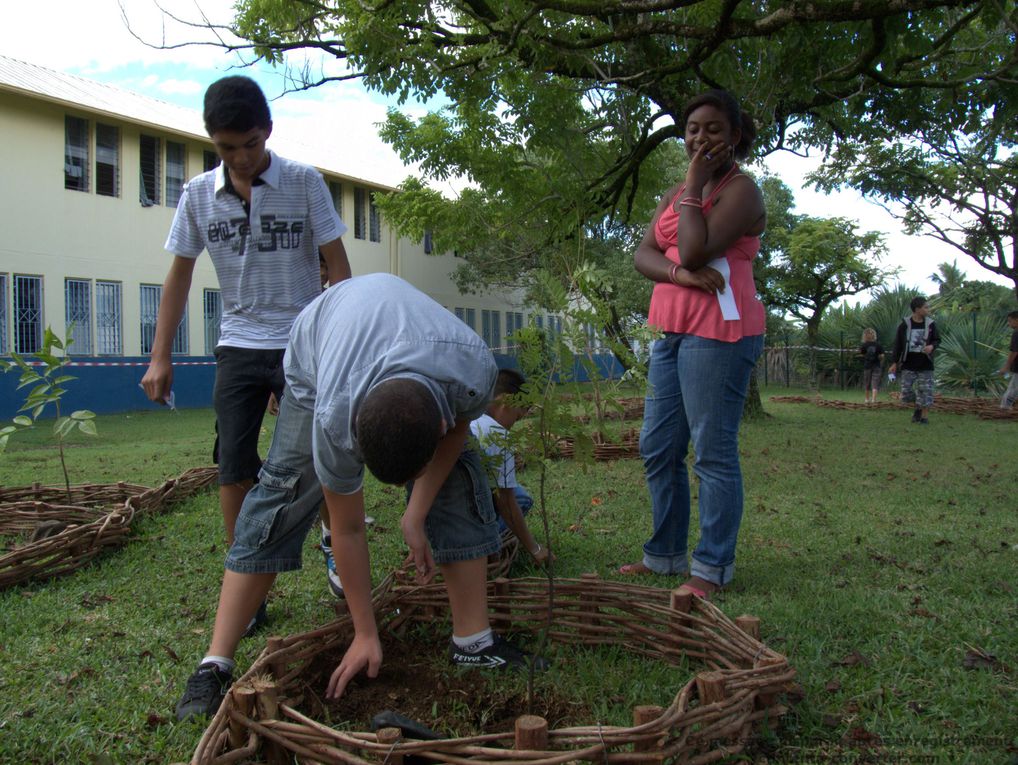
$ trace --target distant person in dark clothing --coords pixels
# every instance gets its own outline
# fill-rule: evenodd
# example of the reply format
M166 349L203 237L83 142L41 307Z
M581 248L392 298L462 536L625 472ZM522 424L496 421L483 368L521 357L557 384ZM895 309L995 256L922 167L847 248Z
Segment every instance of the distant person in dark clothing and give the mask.
M935 323L931 317L926 298L917 295L910 303L911 315L904 318L897 328L892 356L894 361L889 368L889 373L900 372L901 401L914 404L912 422L924 425L928 424L928 412L933 403L934 375L933 353L940 343L940 337Z
M876 403L879 390L885 354L884 348L877 341L877 334L874 328L866 328L862 336L862 344L859 349L859 354L863 361L864 368L863 381L865 396L865 404Z
M1007 317L1007 322L1012 332L1009 348L1009 354L1000 372L1006 376L1010 375L1010 382L999 404L1002 409L1011 409L1018 396L1018 311L1011 311Z

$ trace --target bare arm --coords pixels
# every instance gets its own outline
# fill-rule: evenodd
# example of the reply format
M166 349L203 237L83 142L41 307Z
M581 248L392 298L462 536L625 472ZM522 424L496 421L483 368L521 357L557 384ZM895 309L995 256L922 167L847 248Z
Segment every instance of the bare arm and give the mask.
M333 285L343 280L350 278L352 273L345 247L340 237L320 246L319 250L326 263L329 284Z
M438 493L463 449L469 430L469 420L460 420L443 437L439 442L434 455L424 471L414 482L412 493L401 521L401 527L419 578L426 581L435 574L435 565L424 531L424 522Z
M704 216L700 208L693 205L684 205L678 222L677 245L684 267L694 271L701 268L710 261L724 254L733 243L744 235L762 233L766 212L760 190L747 176L731 180L712 206L709 216ZM682 198L691 197L697 200L702 199L704 189L714 172L732 156L721 144L709 147L705 144L700 147L691 159ZM713 159L707 159L709 153Z
M694 269L687 268L683 265L673 270L674 263L666 257L659 247L655 233L656 222L672 201L679 186L668 191L659 203L652 220L634 254L634 265L637 271L647 278L656 282L673 283L681 286L696 287L709 292L714 292L723 287L724 281L722 276L711 268L694 273Z
M343 585L343 590L354 627L354 637L341 662L331 675L326 696L333 699L341 696L350 680L363 669L367 670L368 677L376 677L382 660L382 651L371 601L370 562L364 523L364 502L362 490L350 495L337 494L322 487L329 514L332 543L337 570Z
M175 256L163 286L158 312L155 335L149 366L142 380L141 384L150 400L161 402L167 398L172 387L173 375L171 359L172 344L185 307L195 265L195 259L181 256Z
M529 529L522 511L518 504L514 490L510 488L498 488L496 496L497 509L507 526L520 541L523 546L536 561L541 562L547 559L549 552L546 548L540 545Z
M1012 351L1008 356L1005 362L999 371L1002 374L1006 373L1012 370L1016 359L1018 359L1018 351Z

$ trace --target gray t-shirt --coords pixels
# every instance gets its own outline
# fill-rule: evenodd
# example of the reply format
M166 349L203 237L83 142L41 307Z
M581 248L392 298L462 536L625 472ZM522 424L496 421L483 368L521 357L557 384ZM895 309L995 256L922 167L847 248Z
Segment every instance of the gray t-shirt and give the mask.
M429 387L449 428L458 420L472 420L483 414L491 399L498 368L489 348L474 331L436 302L400 278L387 274L373 274L351 278L331 287L300 313L293 326L284 362L287 385L295 400L314 411L312 446L316 472L323 486L339 494L351 494L362 488L363 462L356 439L355 423L358 406L372 386L393 377L412 378Z

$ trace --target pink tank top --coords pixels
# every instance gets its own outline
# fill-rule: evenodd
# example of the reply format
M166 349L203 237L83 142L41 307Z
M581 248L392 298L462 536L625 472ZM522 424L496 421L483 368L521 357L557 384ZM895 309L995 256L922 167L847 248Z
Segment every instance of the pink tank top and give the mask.
M746 336L762 335L765 330L765 309L757 298L751 263L759 251L760 243L759 236L743 236L732 244L723 256L727 260L730 272L728 289L732 291L738 318L724 319L719 297L695 288L681 287L668 282L656 282L651 299L648 320L649 325L666 332L684 333L727 342L735 342ZM680 198L682 187L655 223L655 235L658 246L669 260L681 264L681 259L677 247L677 229L680 213L675 211L674 200ZM703 201L702 214L708 216L718 194L737 174L733 172L714 188L709 197Z

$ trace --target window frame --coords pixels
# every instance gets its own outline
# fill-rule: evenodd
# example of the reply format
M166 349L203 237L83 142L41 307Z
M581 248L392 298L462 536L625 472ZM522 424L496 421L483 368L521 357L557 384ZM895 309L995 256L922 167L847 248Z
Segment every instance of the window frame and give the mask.
M97 279L95 285L95 318L96 324L95 343L97 356L123 356L123 286L121 282ZM107 310L107 304L112 305L112 311ZM108 315L112 317L112 321L105 321Z
M43 279L42 275L14 274L12 281L12 311L13 351L22 355L36 353L41 349L43 340L44 314L44 306ZM21 289L25 286L30 284L35 286L36 307L25 309L20 306ZM30 331L34 326L34 332L23 332L22 327L23 320L20 314L25 310L35 310L36 318L27 326ZM34 342L28 345L23 342L30 334L34 335Z
M203 291L203 316L205 347L205 355L213 355L221 334L222 302L222 294L220 289L206 288ZM215 311L210 314L210 299L214 295Z
M95 157L94 161L95 189L96 195L117 198L121 196L121 129L117 126L96 122L95 127ZM105 142L102 134L106 131L110 131L106 138L112 138L112 144ZM102 154L107 152L111 155L112 161L103 161ZM104 179L105 172L109 173L109 188ZM109 167L108 172L102 169Z
M65 336L73 337L74 342L65 348L66 355L83 356L92 356L92 280L73 277L65 277L64 282Z
M158 137L143 133L139 133L139 201L143 207L150 207L160 205L162 186L161 188L162 175L160 165L162 146L162 140ZM150 160L152 164L150 181L146 177L146 154L150 154ZM151 146L146 150L146 142L151 142Z
M187 144L166 139L165 144L164 201L165 206L176 207L182 195L184 185L187 179ZM174 152L179 151L179 168L175 156L173 165L174 169L179 169L179 175L171 175L171 146Z
M90 189L91 139L91 125L88 119L65 113L64 166L64 189L80 192L89 193ZM72 123L78 123L79 130L83 128L83 137L80 133L74 137L80 142L72 145L72 137L71 133ZM69 172L72 168L77 169L80 173L80 180L76 182L71 180L74 174Z

